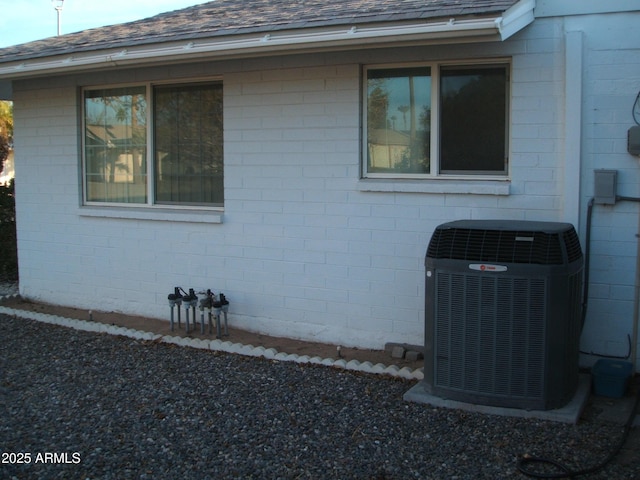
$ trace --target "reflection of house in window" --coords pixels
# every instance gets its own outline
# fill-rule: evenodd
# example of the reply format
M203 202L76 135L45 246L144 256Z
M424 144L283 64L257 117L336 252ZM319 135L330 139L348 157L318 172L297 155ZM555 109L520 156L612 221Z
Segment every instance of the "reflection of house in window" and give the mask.
M137 145L135 138L144 138L146 133L145 126L134 127L127 125L87 125L86 129L87 133L86 138L87 146L96 154L94 174L101 174L103 182L116 183L134 183L136 178L140 178L140 174L145 174L145 149Z
M410 135L396 130L388 129L373 129L368 132L369 165L371 169L393 169L406 158L411 142Z

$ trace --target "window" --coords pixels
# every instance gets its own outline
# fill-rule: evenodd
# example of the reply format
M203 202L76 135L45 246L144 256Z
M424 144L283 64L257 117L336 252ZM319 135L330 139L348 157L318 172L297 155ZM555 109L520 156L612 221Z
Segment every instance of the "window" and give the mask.
M432 65L404 67L371 67L366 69L365 140L363 169L365 178L414 178L469 175L482 176L505 176L507 172L508 144L508 64L448 65Z
M150 85L89 90L84 91L84 158L85 202L98 204L169 205L193 205L219 207L223 206L223 142L222 83L216 82L185 85Z
M106 202L147 203L147 169L146 165L147 145L146 113L147 105L144 86L131 88L107 89L85 92L85 160L86 200L90 202Z

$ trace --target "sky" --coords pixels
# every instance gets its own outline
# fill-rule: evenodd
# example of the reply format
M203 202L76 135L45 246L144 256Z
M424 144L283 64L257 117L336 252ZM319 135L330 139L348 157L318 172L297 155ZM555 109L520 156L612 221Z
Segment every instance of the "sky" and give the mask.
M161 13L180 9L206 2L206 0L64 0L61 15L61 34L71 33L102 26L123 23L149 17ZM51 0L0 0L0 48L20 44L57 35L57 13Z

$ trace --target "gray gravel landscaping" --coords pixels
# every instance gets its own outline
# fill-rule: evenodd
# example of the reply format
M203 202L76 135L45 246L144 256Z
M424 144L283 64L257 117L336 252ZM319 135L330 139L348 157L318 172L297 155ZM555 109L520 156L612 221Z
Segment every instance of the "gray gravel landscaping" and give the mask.
M2 453L0 479L216 479L228 478L283 479L495 479L527 478L516 470L517 457L525 453L548 456L574 467L583 468L605 457L622 435L622 427L587 421L575 425L477 414L404 402L401 397L415 382L330 368L219 353L82 331L0 315L0 449ZM614 462L590 479L631 479L640 477L640 465ZM16 464L20 453L29 455L29 462Z

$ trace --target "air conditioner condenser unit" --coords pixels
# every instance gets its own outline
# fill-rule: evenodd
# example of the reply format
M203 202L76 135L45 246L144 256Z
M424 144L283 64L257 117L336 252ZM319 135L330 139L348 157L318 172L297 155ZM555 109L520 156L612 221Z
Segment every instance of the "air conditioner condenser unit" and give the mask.
M561 407L570 401L578 387L583 257L578 237L573 226L567 223L485 220L448 222L436 228L426 252L425 337L424 388L429 395L475 404L535 410L547 410Z

